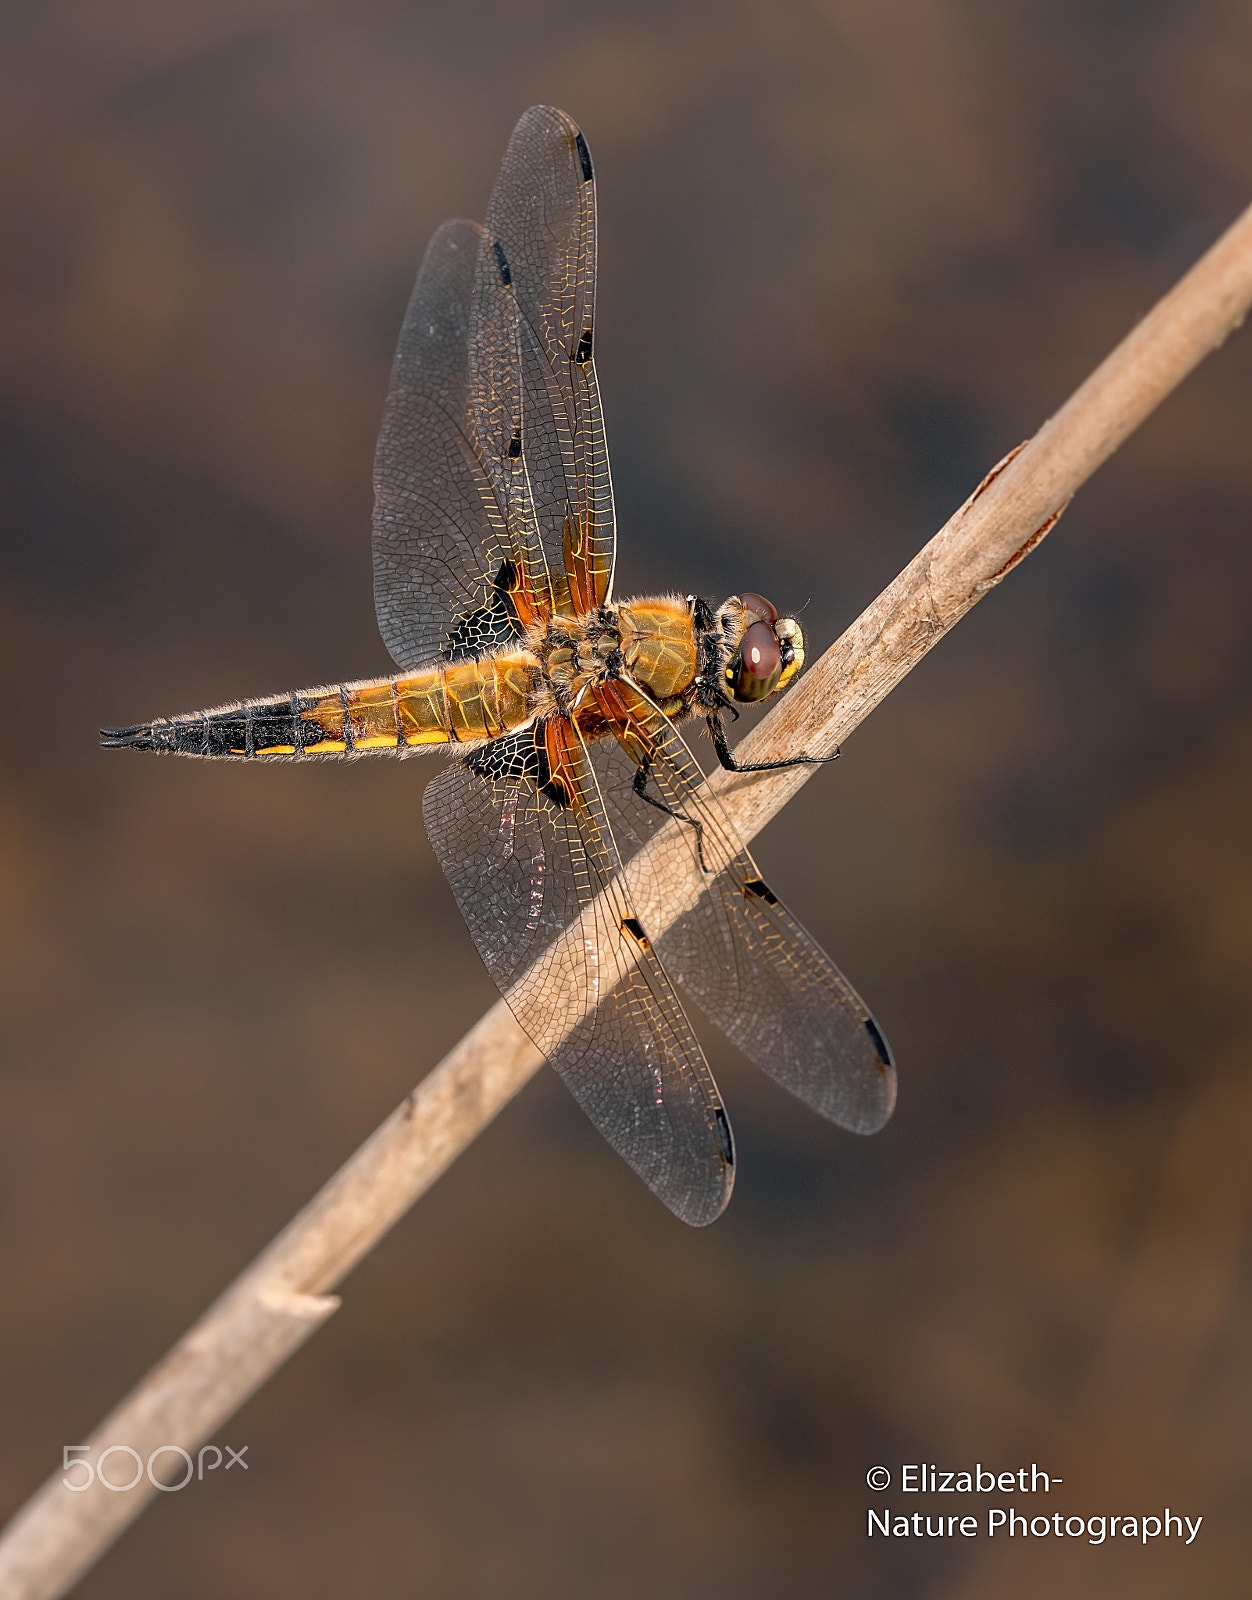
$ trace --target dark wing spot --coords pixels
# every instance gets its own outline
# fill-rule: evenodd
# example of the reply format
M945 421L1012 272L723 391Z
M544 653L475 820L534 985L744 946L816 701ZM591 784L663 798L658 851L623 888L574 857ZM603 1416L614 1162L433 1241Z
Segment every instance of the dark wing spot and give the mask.
M583 182L591 181L593 175L593 169L589 149L581 130L575 136L575 144L579 158Z
M873 1018L867 1018L864 1024L865 1028L871 1039L883 1065L889 1067L894 1065L892 1054L886 1041Z
M769 888L763 880L758 878L746 881L744 885L745 892L772 905L778 903L778 898Z
M650 942L639 920L632 916L624 919L621 924L622 930L635 940L645 950L650 948Z
M521 455L521 448L520 429L515 431L508 447L508 456L515 459Z
M494 648L509 644L521 635L522 631L511 593L517 579L517 567L511 560L502 562L493 581L486 603L464 614L450 634L440 654L443 659L453 661L476 658Z
M527 729L517 733L504 735L487 743L482 749L468 756L465 761L469 769L485 779L497 781L514 781L526 777L537 784L548 779L547 762L540 748L536 748L534 729Z
M502 283L507 286L511 284L512 278L511 269L506 255L501 243L497 240L493 242L492 248Z
M735 1162L733 1139L728 1119L723 1109L719 1106L715 1108L714 1113L716 1130L722 1154L727 1166L733 1167Z
M584 364L590 360L592 355L592 330L589 325L583 333L572 359L577 364Z
M547 798L560 809L568 809L573 801L569 790L564 782L559 776L555 777L550 776L548 780L538 784L539 792ZM546 767L546 757L544 763Z
M552 773L546 750L544 727L542 722L530 728L489 741L487 745L466 758L466 765L479 776L492 781L516 781L524 777L531 781L538 792L562 809L570 807L572 797L560 776Z

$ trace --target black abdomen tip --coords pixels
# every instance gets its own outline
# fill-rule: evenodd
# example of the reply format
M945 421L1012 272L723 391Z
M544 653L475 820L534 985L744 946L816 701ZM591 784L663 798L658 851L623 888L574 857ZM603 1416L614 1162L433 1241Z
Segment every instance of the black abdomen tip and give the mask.
M101 747L108 748L130 747L141 749L152 749L163 748L155 740L153 726L144 724L123 728L100 728Z
M138 750L200 755L206 753L206 724L203 718L181 721L161 721L124 728L102 728L100 732L102 748L130 747Z

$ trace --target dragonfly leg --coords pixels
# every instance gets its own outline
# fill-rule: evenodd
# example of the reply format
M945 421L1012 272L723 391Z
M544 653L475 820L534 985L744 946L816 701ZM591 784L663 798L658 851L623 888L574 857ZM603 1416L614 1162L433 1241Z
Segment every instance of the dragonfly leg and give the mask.
M804 764L826 764L839 758L840 752L838 747L833 754L825 757L815 757L804 754L780 760L760 763L740 763L736 761L727 743L720 715L715 712L708 717L709 731L720 763L724 769L734 772L757 772L783 769Z
M708 870L703 853L703 825L698 819L694 819L663 801L648 794L646 786L653 762L649 755L636 770L633 785L633 791L638 797L662 812L693 827L695 831L697 854L701 871L707 874Z

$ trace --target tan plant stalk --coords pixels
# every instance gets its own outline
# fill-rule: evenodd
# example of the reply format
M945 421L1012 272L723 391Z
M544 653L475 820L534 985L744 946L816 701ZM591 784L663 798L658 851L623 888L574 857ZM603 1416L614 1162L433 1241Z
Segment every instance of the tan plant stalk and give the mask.
M1084 481L1187 374L1240 324L1252 303L1252 212L1250 207L1136 327L1036 435L999 467L738 748L746 760L760 760L802 749L819 755L834 749L966 611L1040 541ZM371 1249L535 1072L542 1061L501 1000L486 1014L88 1438L89 1460L109 1444L129 1444L145 1463L157 1447L171 1444L193 1453L340 1305L330 1291ZM125 1494L95 1485L80 1494L64 1487L59 1469L15 1516L0 1539L0 1593L8 1600L54 1600L80 1577L158 1491L147 1479ZM715 774L710 782L745 840L750 840L815 770L801 768L770 775ZM660 881L664 899L639 906L645 924L655 936L698 892L670 824L647 846L660 870L636 876L639 884ZM160 1465L176 1477L182 1470L180 1458L169 1454Z

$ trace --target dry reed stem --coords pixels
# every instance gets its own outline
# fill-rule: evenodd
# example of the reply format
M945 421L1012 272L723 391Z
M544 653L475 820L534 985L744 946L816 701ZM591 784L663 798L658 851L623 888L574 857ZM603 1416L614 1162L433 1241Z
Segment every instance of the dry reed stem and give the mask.
M1027 444L999 467L739 747L744 759L763 760L801 748L818 755L833 750L952 626L1041 540L1079 487L1180 381L1240 324L1252 304L1252 212L1249 208ZM156 1447L172 1443L193 1453L340 1304L329 1291L378 1241L535 1072L542 1059L499 1001L387 1119L287 1227L91 1435L90 1458L110 1444L128 1444L146 1461ZM9 1600L54 1600L83 1574L157 1491L147 1480L126 1494L94 1486L80 1494L64 1488L58 1470L14 1517L0 1539L0 1592ZM746 841L751 839L816 769L744 777L718 771L709 782ZM657 935L697 891L693 878L665 828L649 844L653 871L628 876L664 885L664 902L639 906L646 924Z

